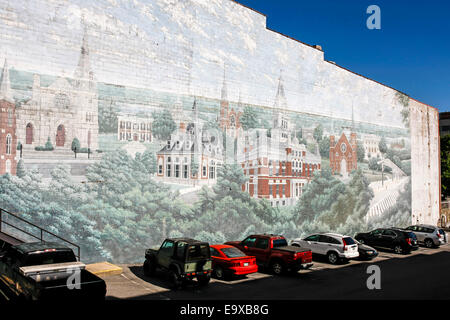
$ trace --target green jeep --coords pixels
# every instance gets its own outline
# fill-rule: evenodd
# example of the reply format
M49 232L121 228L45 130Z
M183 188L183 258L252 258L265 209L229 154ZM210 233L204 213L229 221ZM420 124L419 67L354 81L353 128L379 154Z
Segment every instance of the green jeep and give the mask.
M153 276L157 269L167 272L174 288L180 287L185 281L197 278L199 285L203 286L208 284L211 277L212 267L212 263L210 255L210 248L208 242L203 242L188 238L175 238L171 239L166 239L158 250L152 249L147 249L145 253L145 261L143 265L144 274L148 276Z

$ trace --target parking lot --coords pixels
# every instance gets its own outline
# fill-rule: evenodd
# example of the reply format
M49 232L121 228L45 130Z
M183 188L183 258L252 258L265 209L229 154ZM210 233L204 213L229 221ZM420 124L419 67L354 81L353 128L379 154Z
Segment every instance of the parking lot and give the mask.
M152 277L143 276L142 264L122 265L123 274L103 277L107 284L107 299L171 300L184 299L304 299L448 299L450 295L450 245L447 244L435 249L429 249L421 247L410 254L404 255L398 255L390 251L379 250L379 256L371 261L364 261L352 260L346 264L331 265L323 260L319 261L314 260L314 266L309 270L300 272L292 275L276 276L263 272L252 274L245 278L228 281L212 279L208 287L199 287L194 281L181 289L171 291L169 280L162 274ZM368 290L366 283L368 276L367 267L372 264L379 265L381 272L381 290Z

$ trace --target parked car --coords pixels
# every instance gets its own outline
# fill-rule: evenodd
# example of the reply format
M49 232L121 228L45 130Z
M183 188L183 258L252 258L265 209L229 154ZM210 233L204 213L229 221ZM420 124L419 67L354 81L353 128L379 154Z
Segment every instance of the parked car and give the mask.
M372 247L365 244L360 243L358 240L355 240L356 244L358 245L359 259L362 260L371 260L377 256L378 256L378 253L375 248Z
M446 242L446 235L444 231L436 226L428 225L420 224L422 225L415 225L407 227L406 229L412 231L416 235L418 242L424 245L428 248L437 247Z
M314 255L319 255L326 256L330 263L335 264L341 261L359 257L358 246L352 237L333 233L318 233L309 236L303 239L298 238L292 241L292 246L297 246L311 250Z
M145 253L145 261L143 265L144 274L148 276L153 276L158 268L168 274L174 288L178 288L186 281L196 278L199 284L203 286L208 284L210 280L212 271L212 263L210 255L210 248L208 243L188 238L174 238L165 240L159 249L147 249Z
M413 250L418 249L418 244L417 239L414 233L409 230L400 229L394 228L381 228L365 233L358 233L355 237L360 243L369 245L375 247L382 248L393 249L395 253L399 254L404 253L409 253Z
M219 279L226 279L230 278L234 276L240 276L249 274L254 273L258 271L258 267L256 263L256 258L253 256L248 256L236 247L229 245L210 245L211 254L213 271L214 276Z
M260 234L258 235L252 235L241 241L226 242L226 244L236 247L248 255L256 257L256 261L258 265L264 268L269 268L273 273L278 275L283 273L286 271L296 272L302 269L308 269L313 265L312 260L312 255L311 250L288 245L287 241L283 236L270 234Z
M49 242L35 242L10 246L0 254L0 279L9 290L13 299L17 298L20 300L44 300L48 301L61 300L71 301L77 299L89 301L96 300L104 300L106 292L106 286L105 281L85 269L85 264L78 262L73 252L70 248L57 243ZM80 283L78 287L70 281L69 277L79 272Z

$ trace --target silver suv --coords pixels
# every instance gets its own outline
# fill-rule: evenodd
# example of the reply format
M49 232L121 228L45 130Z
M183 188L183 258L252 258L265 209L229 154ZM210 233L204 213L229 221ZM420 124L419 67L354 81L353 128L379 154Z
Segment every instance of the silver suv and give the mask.
M347 260L359 257L358 246L352 237L333 233L319 233L317 234L313 234L303 239L298 238L292 241L291 245L300 247L311 250L313 254L326 256L330 263L335 264L339 262L339 260Z
M420 224L422 225L415 225L407 227L406 229L412 231L416 235L418 242L424 244L428 248L437 247L446 242L446 235L444 231L436 226L428 225Z

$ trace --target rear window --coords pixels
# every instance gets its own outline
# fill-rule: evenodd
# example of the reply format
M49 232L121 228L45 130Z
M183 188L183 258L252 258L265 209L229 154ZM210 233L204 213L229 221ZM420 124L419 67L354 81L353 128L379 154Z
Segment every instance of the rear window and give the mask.
M210 258L210 253L209 246L205 244L201 245L190 245L188 248L187 257L187 261L192 261L197 260L206 259Z
M70 262L76 262L77 260L72 250L68 250L66 251L42 252L31 253L26 256L24 262L21 266L30 266L41 265L61 263Z
M442 235L446 234L445 233L443 229L438 229L439 233Z
M349 245L351 245L356 244L354 240L355 239L353 239L350 237L345 237L344 239L343 237L344 244Z
M273 241L273 245L274 249L276 247L281 247L286 246L288 245L286 239L282 238L284 239L274 239Z
M238 249L234 247L230 247L232 248L224 248L220 250L229 258L244 257L247 255Z

